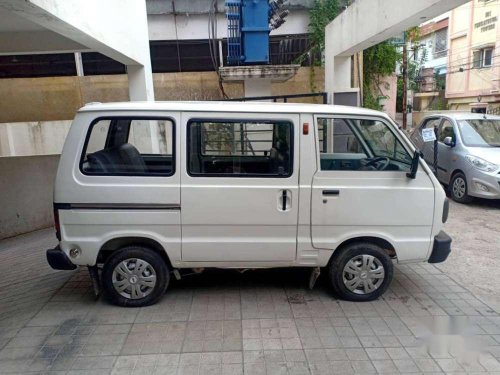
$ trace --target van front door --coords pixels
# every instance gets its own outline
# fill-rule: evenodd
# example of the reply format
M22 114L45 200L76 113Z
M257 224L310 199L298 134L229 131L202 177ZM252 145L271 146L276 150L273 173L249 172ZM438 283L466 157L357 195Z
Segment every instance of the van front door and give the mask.
M298 153L293 151L298 149L298 115L244 114L184 113L183 118L182 143L186 148L182 155L181 211L182 229L182 262L212 262L216 263L239 262L290 262L296 259L296 248L298 209Z
M316 120L316 136L318 140L317 162L320 167L313 178L311 220L313 246L317 248L333 249L346 240L361 237L377 237L385 240L395 247L400 261L408 260L424 259L430 246L434 207L434 190L432 182L422 168L419 169L415 179L410 179L405 175L410 169L412 158L400 140L396 130L383 119L357 116L345 116L333 118L318 116Z

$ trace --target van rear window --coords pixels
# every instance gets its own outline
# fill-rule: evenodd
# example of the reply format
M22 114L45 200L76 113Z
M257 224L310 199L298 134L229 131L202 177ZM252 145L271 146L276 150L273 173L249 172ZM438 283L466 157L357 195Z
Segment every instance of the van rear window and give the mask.
M188 173L193 176L219 176L248 177L269 176L286 177L292 174L293 157L292 124L288 122L249 121L229 120L195 120L188 123Z
M115 175L138 176L168 176L173 174L175 166L174 139L174 123L171 119L148 118L125 118L121 117L100 119L94 122L90 128L82 155L80 167L82 173L89 175Z

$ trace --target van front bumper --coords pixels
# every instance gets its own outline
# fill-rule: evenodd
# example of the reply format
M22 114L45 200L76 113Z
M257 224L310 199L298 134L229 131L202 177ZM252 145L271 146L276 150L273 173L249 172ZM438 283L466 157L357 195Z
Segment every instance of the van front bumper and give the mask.
M46 251L47 260L51 268L58 270L73 270L77 268L77 266L71 262L71 261L64 251L63 251L58 244L54 249L50 249Z
M445 233L444 231L440 231L434 238L434 242L432 252L428 260L429 263L440 263L445 261L449 255L451 251L451 244L452 240L450 236Z

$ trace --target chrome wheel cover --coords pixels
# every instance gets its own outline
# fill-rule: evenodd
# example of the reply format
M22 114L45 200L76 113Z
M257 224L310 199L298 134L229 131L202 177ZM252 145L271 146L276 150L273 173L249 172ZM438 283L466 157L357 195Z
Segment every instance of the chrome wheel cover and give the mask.
M454 196L460 199L464 197L466 193L466 184L465 180L461 177L457 177L454 181L452 187Z
M156 273L153 267L147 262L142 259L134 258L130 258L119 263L114 269L112 275L112 283L115 290L122 296L128 299L138 299L143 298L150 294L154 290L157 280Z
M371 255L364 254L362 255L358 255L350 259L346 264L343 270L343 282L347 289L353 293L362 295L371 293L378 289L382 284L385 278L385 270L380 260Z

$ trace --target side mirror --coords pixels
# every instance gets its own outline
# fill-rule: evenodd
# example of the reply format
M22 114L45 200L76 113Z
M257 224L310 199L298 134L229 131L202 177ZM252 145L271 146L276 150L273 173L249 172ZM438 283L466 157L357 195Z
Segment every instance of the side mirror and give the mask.
M415 151L414 155L412 159L411 168L410 172L407 173L406 176L411 179L415 179L418 168L420 156L421 152L419 150L415 150Z
M454 144L452 137L449 136L444 138L443 142L446 146L453 147L455 146L455 142Z

